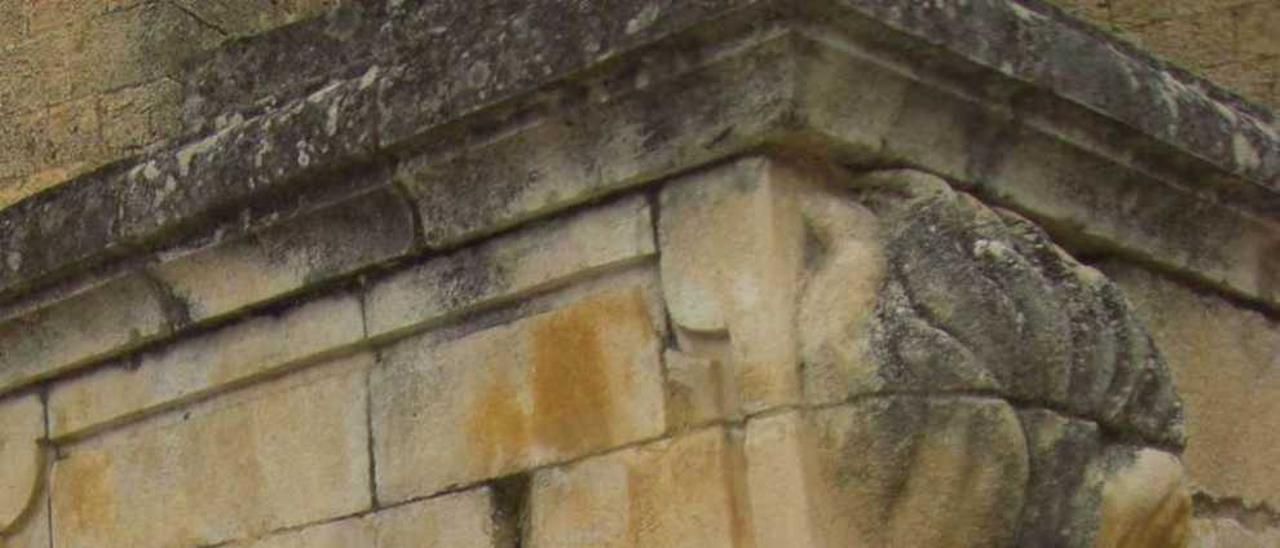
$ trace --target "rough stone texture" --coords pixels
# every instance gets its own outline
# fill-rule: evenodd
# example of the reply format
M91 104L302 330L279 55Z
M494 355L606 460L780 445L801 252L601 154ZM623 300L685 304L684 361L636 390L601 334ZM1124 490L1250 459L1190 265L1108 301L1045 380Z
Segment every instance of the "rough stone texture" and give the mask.
M1093 419L1117 434L1152 444L1179 445L1183 442L1181 405L1164 361L1120 291L1097 272L1080 264L1051 242L1039 228L1014 214L990 209L968 195L953 192L941 180L917 173L888 171L864 177L857 185L868 190L864 200L880 218L886 271L870 332L870 344L858 340L862 317L837 317L840 323L826 329L804 331L806 355L806 366L851 373L844 381L851 395L885 392L984 392ZM818 269L849 269L848 279L866 279L866 266L836 262L819 263ZM825 281L848 291L841 274L828 274ZM806 292L829 292L818 283L808 284ZM825 299L806 299L805 303L823 303Z
M646 301L650 288L623 286L592 295L560 309L435 345L425 338L406 340L383 351L382 363L371 379L374 444L379 501L395 502L494 477L503 476L525 468L568 459L659 435L665 427L658 338Z
M0 391L6 391L34 381L64 372L80 365L130 349L166 333L172 328L167 300L158 287L141 276L131 275L81 294L29 315L7 320L0 324Z
M1149 325L1155 342L1167 357L1186 407L1189 440L1184 457L1191 481L1196 488L1216 495L1242 497L1251 504L1264 503L1280 508L1280 477L1273 473L1280 456L1280 366L1280 324L1268 315L1239 308L1235 303L1209 294L1201 293L1160 276L1151 274L1131 265L1116 262L1104 264L1103 269L1123 288Z
M45 450L40 441L45 437L44 416L44 406L37 394L10 398L0 402L0 496L0 537L21 531L30 519L29 514L37 510L33 506L42 501L42 483L45 464Z
M134 419L154 409L167 407L233 387L349 347L364 338L360 302L353 296L337 296L309 303L277 314L247 319L233 325L153 351L129 358L128 362L105 368L55 386L49 394L49 434L55 438L72 436L123 420Z
M1013 408L1002 402L971 398L934 399L905 396L873 399L814 413L819 484L829 491L821 523L829 545L922 546L1013 546L1024 501L1024 490L1028 476L1027 449Z
M1189 548L1272 548L1280 545L1280 528L1274 528L1258 531L1244 526L1232 519L1197 519L1192 522L1192 538Z
M722 428L711 428L674 438L591 458L565 467L538 471L533 475L528 546L536 547L617 547L650 546L687 547L738 547L738 517L734 508L726 433Z
M473 309L509 301L654 254L653 231L649 207L643 199L631 198L618 203L591 209L551 223L522 230L446 256L439 257L375 283L369 290L366 300L369 334L375 336L421 328Z
M514 548L518 546L511 537L508 525L496 521L502 519L521 519L517 516L503 516L495 504L495 493L492 487L483 487L459 493L447 495L382 511L369 518L376 531L376 546L380 548Z
M237 543L230 545L239 548L354 548L358 547L403 548L511 548L494 523L493 492L488 486L383 510L369 515L308 527L299 531L273 535L260 540Z
M663 287L674 325L693 336L727 339L727 355L718 356L730 370L723 380L733 384L727 391L734 399L727 403L731 412L754 412L799 401L801 389L793 319L803 251L803 229L797 203L795 184L778 164L762 159L748 159L683 178L670 184L662 193L659 231ZM685 344L690 352L701 353L692 341Z
M41 548L53 545L51 541L51 528L49 507L48 503L49 491L47 487L42 487L38 497L33 503L30 512L21 519L19 523L13 525L8 532L0 533L0 548Z
M793 411L771 416L753 418L747 423L744 447L747 487L749 494L751 531L755 545L762 547L808 546L836 546L821 512L828 511L821 500L815 439L810 424L801 413Z
M371 356L365 355L327 365L114 432L64 449L64 457L55 463L52 475L53 518L58 542L73 546L125 545L143 547L208 545L353 513L371 506L365 383Z
M1090 472L1095 478L1102 478L1101 526L1095 546L1104 547L1152 547L1185 546L1188 541L1191 500L1186 489L1182 465L1176 456L1159 451L1120 446L1113 448L1102 456Z
M732 385L725 380L724 366L720 361L692 356L676 350L666 350L663 360L666 374L668 428L675 430L681 430L724 419L728 416L726 402L736 400L736 395L725 392Z
M389 190L377 191L246 237L209 248L175 252L177 256L152 268L155 276L165 282L184 303L191 321L201 321L234 312L244 307L272 300L296 291L405 254L414 247L414 222L405 202Z

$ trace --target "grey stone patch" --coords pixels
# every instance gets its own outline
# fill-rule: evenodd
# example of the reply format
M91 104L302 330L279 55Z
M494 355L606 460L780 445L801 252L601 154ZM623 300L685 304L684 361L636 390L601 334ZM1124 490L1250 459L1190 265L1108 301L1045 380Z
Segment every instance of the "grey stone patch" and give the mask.
M827 531L832 532L837 545L860 542L878 546L1015 546L1018 522L1026 503L1027 449L1013 409L1003 401L983 398L955 397L890 396L869 398L845 406L817 411L814 415L819 472L822 484L830 488Z
M1095 420L1111 433L1159 446L1181 446L1184 442L1182 405L1176 394L1167 364L1120 290L1100 273L1079 263L1059 248L1035 225L1011 213L993 210L965 194L952 192L940 180L905 172L882 172L861 181L869 190L865 201L882 219L888 268L872 331L872 360L878 364L882 391L969 391L995 394L1019 404L1041 406Z
M1022 515L1018 539L1018 546L1090 547L1094 545L1099 526L1098 508L1101 503L1101 495L1096 484L1090 484L1086 473L1089 465L1100 456L1104 441L1097 425L1091 422L1067 418L1047 410L1020 410L1018 414L1027 438L1030 473L1026 493L1027 504Z

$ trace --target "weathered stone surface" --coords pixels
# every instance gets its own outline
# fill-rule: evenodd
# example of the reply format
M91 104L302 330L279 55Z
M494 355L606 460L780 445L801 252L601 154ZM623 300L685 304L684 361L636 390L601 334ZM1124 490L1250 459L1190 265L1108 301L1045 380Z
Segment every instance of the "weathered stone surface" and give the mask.
M865 203L879 216L885 266L874 318L868 322L863 315L845 313L831 319L836 325L802 330L802 348L834 350L806 352L806 366L843 373L851 395L882 392L993 392L1014 401L1028 402L1088 417L1124 435L1154 444L1182 444L1181 405L1164 361L1118 288L1092 269L1080 264L1059 248L1035 225L1010 213L990 209L968 195L954 192L942 180L915 172L888 171L867 176L855 183L866 190ZM824 306L832 293L866 291L868 267L853 261L823 264L804 290L820 297L803 299L806 306ZM823 317L820 312L800 311L800 317ZM848 297L865 306L865 296ZM862 255L875 262L877 253L867 252Z
M1274 473L1280 458L1280 324L1271 316L1240 308L1236 303L1210 294L1200 292L1128 264L1113 262L1101 266L1126 292L1149 325L1154 339L1168 360L1186 405L1188 442L1184 458L1190 480L1197 488L1219 496L1239 496L1252 503L1264 502L1280 508L1280 476Z
M725 380L731 383L729 409L733 412L754 412L799 401L801 391L794 317L804 249L804 230L798 207L796 176L770 160L752 158L687 176L669 184L662 194L659 230L663 287L673 323L678 329L697 335L728 339L728 355L720 356L730 371ZM695 355L700 353L691 342L682 346Z
M1181 464L1176 456L1155 450L1117 447L1105 453L1089 472L1095 479L1102 478L1101 528L1095 546L1102 548L1141 547L1173 547L1186 546L1190 530L1191 500L1186 488Z
M175 295L183 300L191 320L202 321L236 311L244 307L278 298L298 290L408 253L414 246L413 217L404 201L389 190L380 190L339 204L292 222L276 226L259 233L209 248L181 251L172 259L152 267L154 274L171 287Z
M10 526L8 531L0 534L0 548L25 548L53 546L50 536L52 532L48 500L49 492L48 488L42 486L38 496L33 502L29 512L16 523Z
M617 203L581 212L549 224L533 227L448 255L432 259L418 266L375 283L369 290L366 303L370 337L422 328L476 308L508 301L650 256L655 252L650 208L642 198L630 198Z
M373 527L368 520L361 518L352 518L308 527L301 530L272 535L259 540L239 542L228 545L233 548L335 548L370 547L377 546Z
M819 484L829 492L820 503L828 506L822 525L829 545L918 546L1014 546L1028 477L1027 448L1015 412L1002 401L973 398L928 398L904 396L868 399L849 405L814 412Z
M486 144L457 152L443 162L430 155L402 164L396 177L412 193L424 224L424 234L429 245L446 246L640 184L756 146L762 137L783 130L791 95L795 48L793 40L773 37L737 55L714 58L714 62L700 62L698 71L672 73L642 68L644 93L627 92L628 73L600 76L611 87L623 87L603 100L575 102L573 108L538 117ZM644 65L663 66L698 62L669 52L655 52ZM513 123L499 114L476 124L503 126ZM515 112L508 115L517 120L530 114ZM457 138L447 133L442 148ZM566 100L578 92L566 90Z
M1022 515L1017 546L1094 547L1100 527L1102 493L1087 480L1088 467L1100 456L1103 446L1103 437L1095 423L1067 418L1047 410L1023 410L1018 413L1027 439L1030 472L1026 493L1026 505Z
M376 546L380 548L514 548L519 545L510 535L508 524L496 523L500 519L520 519L520 516L502 516L494 503L495 493L491 487L482 487L458 493L447 495L382 511L370 517L376 531Z
M77 366L127 350L169 332L172 327L166 298L155 284L140 276L130 275L22 317L10 319L0 325L0 392L67 371Z
M206 545L258 535L276 529L338 517L369 508L371 504L365 382L371 357L367 354L329 364L198 405L64 448L64 457L55 463L52 475L53 515L58 542L73 546L178 546Z
M747 423L744 449L751 532L754 545L764 548L795 546L837 546L836 539L831 537L823 513L832 510L823 503L813 431L803 413L793 411L777 415L753 418Z
M49 395L50 435L55 438L80 435L91 430L233 387L351 346L364 338L360 302L353 296L337 296L308 303L281 313L249 319L197 337L178 341L167 347L129 358L130 362L102 369L54 386Z
M409 339L386 349L371 381L374 452L378 467L378 498L384 503L404 500L629 443L659 435L665 427L659 341L646 301L653 289L627 286L607 289L559 309L432 346L427 338Z
M1194 519L1191 526L1192 537L1188 548L1273 548L1280 545L1280 528L1274 528L1258 531L1244 526L1235 520L1227 519Z
M30 518L29 514L38 510L32 506L42 500L45 460L45 449L40 441L45 437L44 406L37 394L10 398L0 402L0 537L24 530Z
M273 535L260 540L232 544L238 548L354 548L360 547L403 548L511 548L510 541L494 523L495 513L492 490L488 486L399 506L372 514L309 527L298 531Z
M718 427L588 459L565 467L540 470L534 474L532 485L529 545L533 547L631 547L635 546L718 547L738 546L738 516L733 505L726 432Z
M668 349L663 358L666 374L668 427L676 431L727 418L726 401L733 401L735 395L724 392L729 385L724 378L726 372L722 363L715 360L691 356L682 352Z

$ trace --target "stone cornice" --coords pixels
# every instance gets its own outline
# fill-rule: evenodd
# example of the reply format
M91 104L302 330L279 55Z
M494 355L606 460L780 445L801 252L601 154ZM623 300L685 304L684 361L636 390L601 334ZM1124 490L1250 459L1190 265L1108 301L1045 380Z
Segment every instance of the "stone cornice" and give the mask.
M130 271L344 204L351 197L383 192L413 212L415 240L361 264L345 265L336 278L430 250L443 249L626 188L733 155L765 148L852 170L895 164L921 168L1047 225L1065 243L1137 257L1269 307L1280 306L1280 140L1273 115L1135 52L1038 3L995 0L924 2L883 0L595 2L569 9L549 1L522 3L406 2L397 8L351 6L316 20L231 44L191 70L187 118L193 137L138 158L127 159L0 211L0 317L19 318ZM577 186L572 195L537 190L553 176ZM178 314L164 334L192 321Z

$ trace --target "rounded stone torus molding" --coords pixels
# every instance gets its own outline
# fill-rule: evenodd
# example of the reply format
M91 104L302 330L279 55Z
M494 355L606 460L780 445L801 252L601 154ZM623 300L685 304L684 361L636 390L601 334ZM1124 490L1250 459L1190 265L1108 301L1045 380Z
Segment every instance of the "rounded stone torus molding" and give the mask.
M852 402L815 412L820 460L833 509L830 539L871 539L883 546L1185 546L1191 509L1179 455L1184 444L1182 407L1166 363L1120 289L1097 271L1076 261L1032 222L952 189L940 178L916 171L894 170L862 175L855 183L856 199L830 192L808 193L801 206L807 236L804 286L800 293L798 338L808 394L829 403Z

